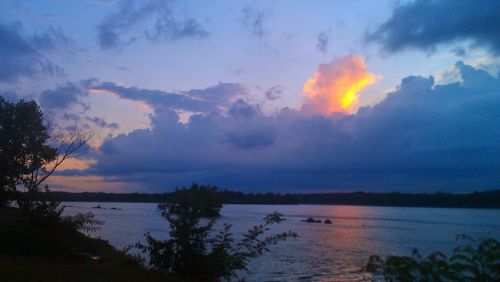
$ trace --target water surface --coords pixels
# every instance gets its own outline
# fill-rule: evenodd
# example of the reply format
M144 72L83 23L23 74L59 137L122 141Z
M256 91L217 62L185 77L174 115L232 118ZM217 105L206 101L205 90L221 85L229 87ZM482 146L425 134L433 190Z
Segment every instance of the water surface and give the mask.
M233 225L233 233L238 237L252 226L262 223L262 218L270 212L277 211L285 215L286 221L273 228L273 232L292 230L299 234L299 238L271 247L271 252L252 261L247 272L242 273L242 277L250 281L362 281L368 279L360 270L371 254L388 255L409 255L412 249L418 248L424 256L435 250L439 250L449 254L456 244L455 238L457 234L466 234L475 238L488 237L500 239L500 210L473 209L422 208L319 205L224 205L219 223L229 223ZM64 203L71 206L66 209L67 213L85 212L92 211L97 217L105 222L101 230L93 234L107 240L119 249L139 241L143 241L143 233L150 232L155 238L168 238L168 224L159 214L156 209L156 204L145 203ZM333 224L306 223L301 221L309 217L323 220L330 219ZM94 209L98 204L105 209ZM122 210L111 210L112 206Z

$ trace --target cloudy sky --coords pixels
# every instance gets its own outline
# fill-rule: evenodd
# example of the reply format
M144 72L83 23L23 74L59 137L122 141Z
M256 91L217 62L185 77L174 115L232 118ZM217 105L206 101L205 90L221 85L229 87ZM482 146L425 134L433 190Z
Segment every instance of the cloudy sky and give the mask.
M84 129L96 132L89 151L82 159L69 161L50 181L52 189L71 191L124 191L159 192L194 183L211 184L247 192L388 191L420 192L425 191L460 192L500 188L500 3L495 0L458 1L451 0L429 1L287 1L283 0L255 1L153 0L131 1L0 1L0 94L10 100L34 99L60 130Z

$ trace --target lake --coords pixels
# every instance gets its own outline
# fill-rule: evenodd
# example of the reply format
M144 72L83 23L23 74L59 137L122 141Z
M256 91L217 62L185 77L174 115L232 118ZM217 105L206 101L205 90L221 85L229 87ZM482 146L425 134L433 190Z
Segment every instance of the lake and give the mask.
M473 209L425 208L316 205L225 205L221 212L219 223L231 223L234 235L239 236L252 226L262 223L262 218L270 212L277 211L285 215L286 221L272 228L271 232L280 232L290 230L297 232L300 237L271 247L271 252L252 261L247 270L240 275L248 281L365 281L371 279L360 271L372 254L387 255L410 255L413 248L417 248L424 256L437 249L448 255L457 244L455 238L457 234L466 234L475 238L490 237L500 239L500 210ZM149 232L156 238L168 238L168 224L157 211L155 203L94 203L70 202L65 212L69 214L92 211L98 219L105 221L100 231L90 235L105 239L119 249L144 239L143 233ZM301 222L308 217L323 220L330 219L332 224ZM104 209L93 209L98 205ZM112 206L122 210L111 210Z

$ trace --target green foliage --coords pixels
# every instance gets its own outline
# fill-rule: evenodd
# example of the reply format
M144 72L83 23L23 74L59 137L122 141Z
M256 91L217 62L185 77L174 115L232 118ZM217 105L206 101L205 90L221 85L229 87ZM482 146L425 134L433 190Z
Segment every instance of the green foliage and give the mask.
M63 216L61 215L64 209L65 208L58 203L53 201L46 201L42 202L36 202L36 207L28 212L29 218L37 225L53 226L70 230L76 230L86 232L97 232L104 223L103 221L96 219L94 214L90 212L84 213L80 213L70 216Z
M41 185L64 161L82 154L79 150L83 148L92 137L94 133L77 130L58 134L51 136L48 124L44 122L43 115L37 104L33 101L28 102L21 100L16 103L10 103L0 96L0 205L4 206L9 200L16 200L20 209L27 210L36 208L33 200L42 190ZM58 145L55 149L49 145L49 141ZM22 186L25 193L19 193L18 186Z
M160 282L187 282L172 276L168 276L163 273L156 271L147 270L138 265L129 262L120 254L107 255L105 261L99 263L89 262L74 261L66 259L57 260L52 258L36 258L32 257L28 258L21 257L3 256L0 253L0 281L5 282L52 282L57 281L86 282L135 281Z
M47 228L64 229L71 231L76 231L93 232L98 231L103 222L96 219L94 215L90 212L77 214L72 216L63 216L64 207L61 203L50 198L50 191L46 185L45 192L38 192L44 194L43 199L32 201L29 209L20 209L25 214L27 219L36 226L43 226Z
M250 259L257 257L269 251L269 245L274 245L281 241L284 241L290 238L294 238L298 236L295 232L289 231L268 236L264 236L269 230L269 226L273 224L278 224L283 221L282 214L275 212L267 215L264 219L264 224L252 227L243 235L243 239L235 244L232 233L230 232L231 224L224 224L223 229L210 241L211 245L211 251L209 257L216 276L215 277L228 279L233 278L237 278L236 270L246 269L246 266Z
M149 245L148 250L150 254L150 263L156 268L187 275L195 269L202 269L207 262L205 255L207 248L206 244L209 233L215 221L211 218L206 225L199 224L202 214L198 200L192 205L184 198L179 202L158 205L162 215L170 224L170 236L171 240L164 241L156 240L148 234L146 234L146 239Z
M8 200L16 200L20 209L28 216L32 222L39 225L60 226L74 230L84 230L91 231L96 229L100 222L94 219L93 214L81 214L74 216L61 216L63 209L59 202L39 196L50 194L47 184L42 190L41 185L43 181L49 177L60 164L68 158L73 157L75 152L84 145L93 135L75 131L67 135L62 134L57 138L60 142L58 150L48 145L51 136L44 122L43 115L37 104L33 101L28 102L21 100L16 103L10 103L0 96L0 206L4 206ZM19 193L18 186L25 187L25 193Z
M184 188L180 189L176 189L170 196L170 202L180 203L183 206L190 206L193 212L200 212L202 217L216 217L220 216L220 210L222 207L222 202L217 187L213 186L207 186L194 184L188 189Z
M420 255L418 251L414 250L411 256L389 256L385 261L377 255L371 256L365 268L369 272L382 274L386 280L390 282L437 281L464 281L477 282L500 281L500 243L494 239L485 239L477 241L465 235L460 235L458 239L466 239L470 244L460 246L454 249L453 254L449 259L443 253L435 252L424 258Z
M0 208L0 281L183 281L159 272L146 270L132 258L117 250L107 242L101 239L91 238L64 225L42 225L34 223L31 217L24 211L14 208ZM96 256L100 258L99 262L88 259L88 256Z
M22 100L16 103L10 103L0 96L0 202L6 203L7 196L13 196L17 190L17 185L22 184L29 189L37 187L31 181L34 175L38 170L54 160L58 152L47 144L50 137L48 130L43 121L43 115L36 103L32 101L28 102Z
M73 217L74 216L63 216L57 217L50 212L45 211L26 211L13 208L0 208L0 254L7 254L31 257L44 257L59 258L67 256L71 252L97 252L105 244L94 240L86 239L89 238L77 230L90 226L96 228L102 223L97 221L91 216L86 215Z
M477 244L476 246L472 245L459 246L454 251L450 259L451 264L450 266L452 270L460 274L461 281L500 281L500 243L494 239L486 239L478 241L461 234L461 238Z
M298 235L290 231L264 237L265 233L269 230L270 225L279 223L283 220L281 214L273 213L265 217L262 225L255 226L246 232L242 240L236 243L231 232L231 225L225 223L222 229L212 236L215 221L213 217L201 222L204 207L198 199L189 197L193 194L184 194L189 196L177 198L178 201L172 201L166 204L160 204L158 208L165 219L170 223L170 240L156 240L147 232L146 237L147 245L137 244L140 249L149 254L150 264L154 269L162 270L168 273L181 275L185 277L205 281L217 281L223 279L237 278L236 270L245 269L246 265L250 259L269 251L268 246Z

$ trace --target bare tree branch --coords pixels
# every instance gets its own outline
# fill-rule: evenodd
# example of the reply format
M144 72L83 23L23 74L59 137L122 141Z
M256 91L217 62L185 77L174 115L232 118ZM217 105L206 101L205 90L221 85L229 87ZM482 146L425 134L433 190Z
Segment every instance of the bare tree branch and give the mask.
M66 160L72 158L77 158L85 155L89 151L78 152L81 148L85 146L94 136L94 132L85 131L79 130L75 130L68 133L61 133L56 136L57 143L59 144L57 150L57 156L55 160L51 163L53 165L49 168L43 166L43 176L38 180L38 172L33 181L36 187L37 187L53 174L58 167Z

